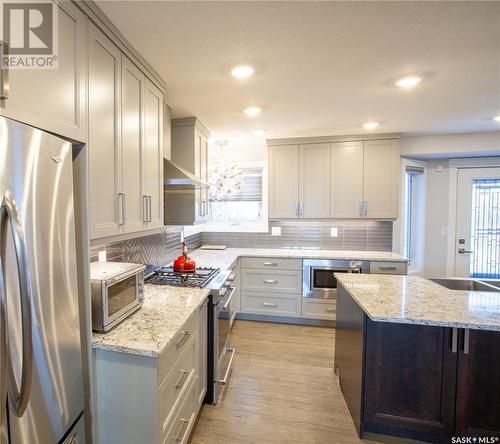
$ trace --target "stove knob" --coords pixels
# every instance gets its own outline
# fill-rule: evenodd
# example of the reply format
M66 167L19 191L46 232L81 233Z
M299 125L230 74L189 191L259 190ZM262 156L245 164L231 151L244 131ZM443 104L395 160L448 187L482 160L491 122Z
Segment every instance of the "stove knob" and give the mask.
M227 280L231 282L235 280L235 273L231 273Z
M222 287L224 288L219 289L219 297L223 297L226 293L227 292L227 288L226 287Z

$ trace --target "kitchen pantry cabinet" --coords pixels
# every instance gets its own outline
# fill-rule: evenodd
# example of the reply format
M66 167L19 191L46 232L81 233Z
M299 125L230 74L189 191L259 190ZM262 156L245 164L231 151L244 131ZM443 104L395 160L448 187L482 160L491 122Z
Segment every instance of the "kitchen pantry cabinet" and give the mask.
M163 94L149 82L139 69L95 26L90 21L88 26L89 82L89 178L90 234L91 240L163 226Z
M359 218L394 219L398 217L399 169L400 160L398 140L394 139L381 140L316 143L296 145L270 145L269 150L269 218L342 218L346 219Z
M99 349L95 349L96 411L98 438L99 444L130 443L186 443L196 420L197 415L206 393L207 377L207 302L205 301L190 317L179 330L172 342L163 349L157 357L144 356Z
M58 12L58 69L9 69L8 88L8 98L0 100L0 114L5 116L79 142L86 142L87 138L85 109L86 105L86 82L85 29L86 17L72 2L68 1L57 2Z
M172 162L187 170L193 174L203 182L208 183L208 139L210 134L206 127L195 116L190 118L174 119L171 122L171 158ZM208 187L195 189L195 201L196 223L202 223L207 221L208 217Z

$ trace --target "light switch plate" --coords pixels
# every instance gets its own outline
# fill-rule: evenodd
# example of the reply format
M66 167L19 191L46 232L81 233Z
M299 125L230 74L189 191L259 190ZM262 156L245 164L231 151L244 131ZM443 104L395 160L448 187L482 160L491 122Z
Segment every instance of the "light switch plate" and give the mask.
M281 227L271 227L271 235L274 236L281 236Z
M98 261L101 262L106 262L107 260L107 254L106 250L102 250L98 252Z
M338 237L338 228L336 227L331 227L331 231L330 233L331 237Z

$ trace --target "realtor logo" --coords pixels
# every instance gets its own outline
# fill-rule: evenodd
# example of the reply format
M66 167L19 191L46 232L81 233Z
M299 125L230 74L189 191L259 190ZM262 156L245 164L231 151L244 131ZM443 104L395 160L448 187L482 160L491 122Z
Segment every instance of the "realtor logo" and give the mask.
M58 31L57 22L58 5L50 0L43 0L27 2L22 2L15 0L4 0L2 7L2 26L3 40L8 46L8 51L2 57L2 67L25 69L50 69L57 68Z

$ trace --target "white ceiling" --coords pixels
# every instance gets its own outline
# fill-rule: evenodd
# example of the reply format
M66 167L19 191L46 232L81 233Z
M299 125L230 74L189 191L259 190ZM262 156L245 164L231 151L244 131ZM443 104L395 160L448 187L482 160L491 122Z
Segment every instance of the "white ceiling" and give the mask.
M381 122L377 132L398 132L421 134L499 130L500 125L491 118L500 114L500 2L457 1L427 2L321 2L249 1L243 2L179 1L98 1L97 4L134 46L164 78L168 87L168 99L175 117L197 115L211 131L223 136L249 135L251 130L260 127L267 129L267 138L364 133L361 125L369 119ZM401 91L393 86L394 80L406 74L423 74L426 80L413 91ZM241 63L250 63L256 67L256 75L244 81L233 79L229 74L230 67ZM264 109L260 116L251 119L242 113L242 109L253 104Z

